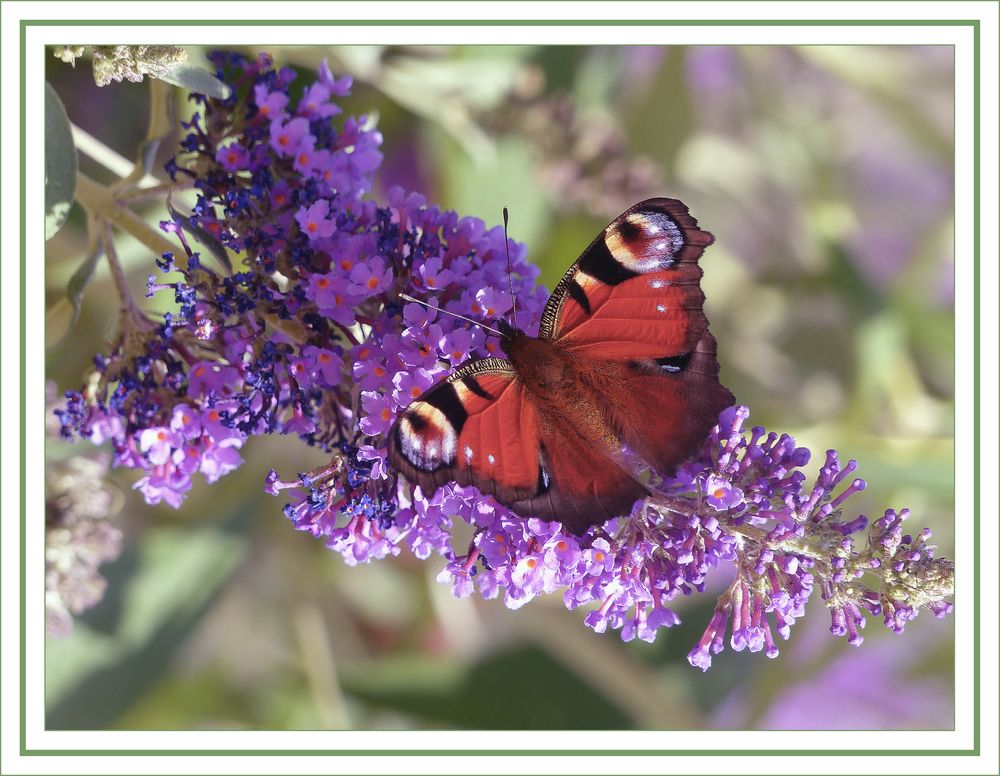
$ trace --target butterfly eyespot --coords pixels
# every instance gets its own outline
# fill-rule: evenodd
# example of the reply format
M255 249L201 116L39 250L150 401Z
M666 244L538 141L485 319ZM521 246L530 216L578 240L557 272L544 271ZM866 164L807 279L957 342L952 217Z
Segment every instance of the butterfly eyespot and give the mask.
M434 471L442 466L451 464L455 457L457 434L455 427L443 411L425 401L421 401L413 404L404 412L397 425L394 437L404 458L413 466L424 471Z
M489 463L491 464L495 464L495 458L493 454L488 454L487 458Z
M661 212L649 210L632 213L609 227L605 235L605 243L612 260L629 273L640 274L665 269L673 265L675 256L684 244L684 238L680 229L669 216Z
M473 456L473 451L471 447L467 446L464 449L464 456L467 463L471 463Z
M667 309L665 305L661 304L656 304L656 309L657 311L662 313L667 311Z

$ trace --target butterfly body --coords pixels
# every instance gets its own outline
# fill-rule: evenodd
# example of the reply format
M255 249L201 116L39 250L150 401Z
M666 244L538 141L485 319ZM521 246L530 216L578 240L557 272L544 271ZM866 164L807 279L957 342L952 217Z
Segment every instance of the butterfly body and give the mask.
M557 344L516 331L512 337L501 344L513 368L528 392L535 399L541 426L550 427L562 423L570 426L583 439L595 444L611 445L616 436L611 426L609 415L601 410L602 395L595 385L595 376L586 361L577 358Z
M697 451L721 410L733 403L732 394L719 383L715 344L704 315L698 259L712 235L699 229L682 202L660 198L638 203L613 221L570 267L546 304L537 339L500 321L501 343L508 359L492 358L468 362L425 393L402 412L388 434L389 461L428 495L448 481L475 485L522 515L560 521L574 533L628 512L649 490L635 478L624 457L626 447L664 474Z

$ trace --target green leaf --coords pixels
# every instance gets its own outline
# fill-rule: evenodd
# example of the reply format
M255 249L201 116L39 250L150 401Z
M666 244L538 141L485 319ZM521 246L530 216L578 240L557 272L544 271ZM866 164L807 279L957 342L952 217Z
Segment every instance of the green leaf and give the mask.
M67 298L72 307L72 313L64 334L55 344L60 344L63 340L74 328L78 320L82 304L83 296L86 288L92 279L99 261L104 254L103 243L99 240L95 240L93 248L71 277L67 286Z
M193 235L200 244L207 249L228 272L232 274L232 266L227 251L220 241L208 231L191 223L190 218L181 213L168 201L167 208L173 218L183 224L185 231Z
M46 81L45 91L45 240L57 233L66 220L73 204L78 166L78 155L73 139L69 118L61 100L51 85Z
M155 79L150 80L150 122L146 137L139 146L136 156L136 164L131 173L120 181L115 187L117 191L127 191L138 185L143 177L152 173L161 141L170 134L176 124L172 117L172 107L173 90L165 83Z
M206 70L189 64L182 64L161 75L160 79L179 87L220 100L228 99L232 92L231 88Z
M116 561L101 568L108 581L108 592L104 600L78 620L71 637L48 640L46 651L46 695L47 727L51 729L94 729L107 727L158 681L244 558L248 543L245 536L212 528L196 530L185 528L148 530L138 547L129 549Z
M345 691L355 698L376 707L392 709L423 719L467 729L628 729L635 725L618 709L545 652L533 646L519 646L488 656L476 665L464 669L452 659L431 659L414 656L377 661L343 671L340 678Z

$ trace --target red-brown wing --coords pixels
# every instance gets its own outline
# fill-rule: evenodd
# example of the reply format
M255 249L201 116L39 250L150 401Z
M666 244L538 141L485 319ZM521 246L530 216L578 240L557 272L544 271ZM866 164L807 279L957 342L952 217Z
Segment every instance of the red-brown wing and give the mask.
M608 419L620 441L662 473L672 473L677 465L697 452L722 410L733 403L733 396L719 381L716 345L703 310L704 295L700 287L702 271L697 261L714 237L700 228L681 201L660 198L640 202L615 219L589 246L561 280L545 308L539 337L555 343L572 355L599 399L603 415Z
M491 358L469 363L427 391L400 414L389 433L388 450L390 463L428 496L446 482L472 485L508 504L536 493L540 476L540 437L536 407L507 360Z
M672 473L680 463L691 457L700 449L722 410L732 405L734 400L732 393L719 382L715 340L707 328L692 351L677 358L639 361L594 361L589 364L590 381L599 388L604 412L617 432L621 442L637 453L662 474Z
M572 425L559 418L546 418L543 409L541 420L541 475L535 495L508 503L518 514L560 521L568 532L581 535L590 527L630 513L636 501L650 495L648 490L616 462L611 450L602 451L578 434Z
M524 516L560 521L570 532L583 533L588 527L628 513L635 501L649 492L609 457L584 440L572 425L537 405L506 359L487 359L467 364L423 394L402 412L388 433L389 462L428 496L446 482L473 485Z
M701 269L697 263L705 247L714 242L711 233L701 230L682 202L658 197L635 204L603 230L561 279L543 311L539 337L555 342L577 355L614 360L641 360L680 356L693 350L708 325L703 310L704 296L700 288Z

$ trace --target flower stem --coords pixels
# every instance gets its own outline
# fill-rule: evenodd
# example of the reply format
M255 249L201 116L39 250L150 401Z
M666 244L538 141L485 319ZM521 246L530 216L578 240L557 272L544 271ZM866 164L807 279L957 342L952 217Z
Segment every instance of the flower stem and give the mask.
M127 330L131 328L140 330L152 328L151 323L135 300L117 254L110 225L105 222L100 226L101 232L101 238L106 258L122 304L123 329Z

